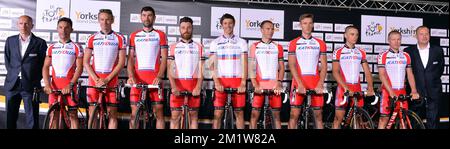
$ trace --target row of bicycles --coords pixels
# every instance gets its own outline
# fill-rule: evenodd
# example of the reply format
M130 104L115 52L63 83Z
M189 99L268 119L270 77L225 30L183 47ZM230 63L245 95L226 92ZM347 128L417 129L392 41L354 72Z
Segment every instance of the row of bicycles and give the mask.
M140 99L137 105L137 110L135 117L134 128L139 129L150 129L155 128L156 120L148 95L149 90L158 90L159 95L163 97L163 89L159 85L137 84L132 85L121 83L115 87L106 87L82 86L86 88L94 88L100 92L98 99L92 114L93 118L89 119L88 109L83 113L81 106L75 107L71 107L67 106L67 97L70 96L72 101L80 105L83 98L80 97L82 88L80 80L77 85L77 95L73 89L69 95L63 95L60 89L52 91L57 97L56 102L50 106L44 121L43 129L66 129L70 128L91 129L107 129L109 115L107 111L105 99L106 91L115 91L116 97L121 100L125 98L125 88L135 87L141 89L140 94ZM379 93L372 97L366 96L364 92L355 92L352 96L345 91L343 103L347 102L352 103L347 107L345 116L340 125L342 129L377 129L379 113ZM411 101L410 95L401 95L391 99L389 109L391 111L386 129L425 129L422 119L414 112L405 108L402 104L405 100ZM311 96L317 94L314 90L307 90L304 95L306 99L301 107L301 115L299 119L297 128L302 129L314 129L317 127L313 109L311 106ZM262 113L257 124L258 129L275 129L275 123L272 109L269 104L269 97L275 94L273 90L262 90L260 94L264 95L264 105L261 109ZM237 88L225 88L224 91L227 95L227 99L222 124L222 129L235 129L235 118L231 101L231 95L237 92ZM330 110L323 116L324 128L332 128L334 117L334 105L332 101L333 94L330 90L334 90L332 86L330 89L322 91L326 100L326 105ZM180 96L184 96L184 103L182 107L182 114L180 124L180 128L185 129L189 129L189 116L188 97L193 95L188 91L180 91ZM33 96L34 100L40 101L40 94L43 89L35 88ZM287 103L289 96L289 89L282 92L283 103ZM357 100L365 100L365 106L361 107L357 106ZM418 101L410 102L414 105L420 106L425 99L421 99ZM201 95L206 96L206 91L213 93L214 89L205 89ZM255 93L251 88L248 92L251 100ZM214 93L210 97L214 100ZM364 98L357 98L362 96Z

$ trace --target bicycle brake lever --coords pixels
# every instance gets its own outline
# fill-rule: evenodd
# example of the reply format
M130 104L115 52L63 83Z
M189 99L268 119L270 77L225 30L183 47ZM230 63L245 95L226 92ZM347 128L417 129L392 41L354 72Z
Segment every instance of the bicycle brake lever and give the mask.
M369 104L373 105L376 105L377 104L379 100L379 96L375 95L375 97L374 101Z

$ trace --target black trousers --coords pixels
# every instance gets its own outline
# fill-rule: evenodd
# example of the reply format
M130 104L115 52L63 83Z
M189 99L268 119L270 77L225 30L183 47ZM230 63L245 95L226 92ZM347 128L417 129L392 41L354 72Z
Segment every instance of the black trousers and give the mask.
M39 103L35 101L32 101L33 93L33 92L23 90L20 84L20 80L17 80L15 85L13 89L11 90L7 90L5 91L6 97L6 101L7 125L7 129L16 129L17 127L17 122L19 115L19 110L22 99L23 99L24 104L25 116L25 128L28 129L37 129L39 126Z

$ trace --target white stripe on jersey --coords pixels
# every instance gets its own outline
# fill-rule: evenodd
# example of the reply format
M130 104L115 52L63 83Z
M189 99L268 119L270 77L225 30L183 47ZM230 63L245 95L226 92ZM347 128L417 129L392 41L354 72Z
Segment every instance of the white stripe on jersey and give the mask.
M55 74L51 74L56 76L57 77L67 77L69 71L75 67L75 62L77 57L82 57L82 52L80 47L76 44L72 42L64 43L59 42L49 46L47 50L47 55L51 55L51 62L52 68Z
M215 60L217 63L215 67L216 68L218 77L223 78L240 78L242 74L242 66L243 64L241 60L241 54L247 53L248 47L246 41L238 37L233 35L232 37L228 38L222 35L217 38L211 42L210 50L212 54L215 54L217 59Z

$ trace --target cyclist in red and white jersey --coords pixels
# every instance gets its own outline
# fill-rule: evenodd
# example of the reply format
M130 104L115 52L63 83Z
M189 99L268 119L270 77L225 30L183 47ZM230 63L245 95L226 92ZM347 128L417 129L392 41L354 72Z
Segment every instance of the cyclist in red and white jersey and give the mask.
M110 9L101 9L98 14L98 19L101 29L102 30L90 36L87 41L83 61L84 68L85 68L89 75L88 85L100 87L104 86L111 87L116 87L118 83L118 72L124 67L126 52L126 42L123 35L112 30L112 25L114 22L114 17ZM107 110L109 114L109 120L108 129L117 129L117 110L118 100L117 102L115 91L107 90L105 97L107 105ZM87 88L87 97L89 104L89 122L93 118L92 114L94 109L94 104L98 101L99 91L94 88ZM91 62L91 56L93 59Z
M202 75L203 63L206 58L203 51L202 45L192 40L193 26L193 20L187 16L180 19L180 26L179 26L181 37L180 41L170 46L168 61L168 77L170 81L172 92L170 99L171 115L170 129L179 129L181 116L181 108L184 103L184 96L179 95L180 91L187 91L192 93L192 96L188 97L189 118L190 122L189 127L191 129L198 129L198 112L200 105L200 94L202 83Z
M281 45L272 41L272 37L274 33L274 26L272 22L268 20L266 20L261 23L261 29L262 37L261 41L256 42L251 45L249 57L249 76L255 89L255 93L253 98L251 119L250 122L250 129L256 129L257 123L260 113L261 108L263 107L264 102L264 96L260 94L263 89L267 89L274 90L275 94L269 97L269 102L272 109L274 119L275 123L274 125L276 129L281 129L280 113L281 103L281 92L282 88L281 84L284 76L284 68L283 49Z
M77 104L73 101L69 95L72 89L76 94L76 89L75 85L83 70L83 54L81 46L77 43L75 43L70 39L70 35L73 30L72 25L71 19L64 17L58 20L57 27L58 35L60 40L57 43L51 44L47 50L47 55L43 67L42 73L45 86L44 89L45 93L49 94L48 102L50 106L54 104L58 97L51 90L61 90L62 94L66 96L66 100L68 107L69 105L68 111L71 124L71 129L77 129L79 125L77 113ZM51 82L50 80L49 69L52 65L51 76ZM53 121L57 121L54 118ZM76 95L73 97L77 97Z
M316 128L321 129L323 128L322 117L323 95L322 96L324 82L327 72L326 47L325 42L312 36L312 32L314 24L313 19L313 14L306 13L300 16L300 25L302 29L301 36L291 41L289 45L288 62L291 74L292 74L292 89L297 89L295 97L291 101L291 111L288 129L296 129L299 116L301 112L301 106L303 103L304 95L307 89L311 89L316 91L317 95L312 95L312 103L311 105L314 112ZM318 64L319 60L321 65L320 70Z
M405 79L406 77L411 88L411 93L412 99L418 99L419 95L416 90L415 81L411 66L411 60L409 54L400 50L401 42L401 33L394 30L388 34L389 49L383 52L378 55L378 68L380 79L382 83L382 93L380 107L380 117L378 127L380 129L384 129L389 119L390 109L388 109L389 105L389 98L397 97L401 94L406 95L405 84ZM402 103L404 108L408 109L408 103L409 102L405 101Z
M335 116L332 129L339 129L345 112L346 105L352 104L350 100L345 103L341 105L341 103L344 99L344 94L347 90L352 97L354 92L361 92L360 75L361 67L362 67L368 84L367 89L367 95L370 96L374 95L373 85L373 81L371 73L366 57L366 52L362 49L356 48L355 45L358 39L359 35L358 29L354 26L346 26L344 36L346 40L344 47L338 49L333 52L333 59L332 68L333 76L338 83L338 87L336 92L335 105ZM360 108L364 105L362 98L362 96L359 96L357 101Z
M152 28L156 18L155 10L151 6L146 6L141 9L141 20L143 24L143 28L135 32L130 35L130 44L128 62L127 68L128 72L128 84L143 83L163 86L161 81L164 76L167 61L167 54L168 50L167 39L165 33L159 30ZM163 98L160 98L158 94L158 89L150 89L148 93L152 103L152 107L153 111L156 115L156 129L164 129L165 125L163 111ZM136 104L140 98L140 89L135 88L131 88L130 93L130 102L132 111L130 123L130 128L132 127L135 119L134 115L137 110Z
M244 129L244 120L243 109L245 106L245 96L247 72L247 56L248 47L245 40L234 35L233 33L233 29L235 25L235 20L233 16L229 14L224 14L220 20L224 33L224 34L212 41L210 47L211 58L213 61L213 78L215 85L215 94L214 107L215 107L213 123L213 129L219 129L221 126L221 120L224 112L224 108L226 101L226 93L224 92L224 88L238 88L238 92L232 95L232 104L236 118L236 128L240 129Z

